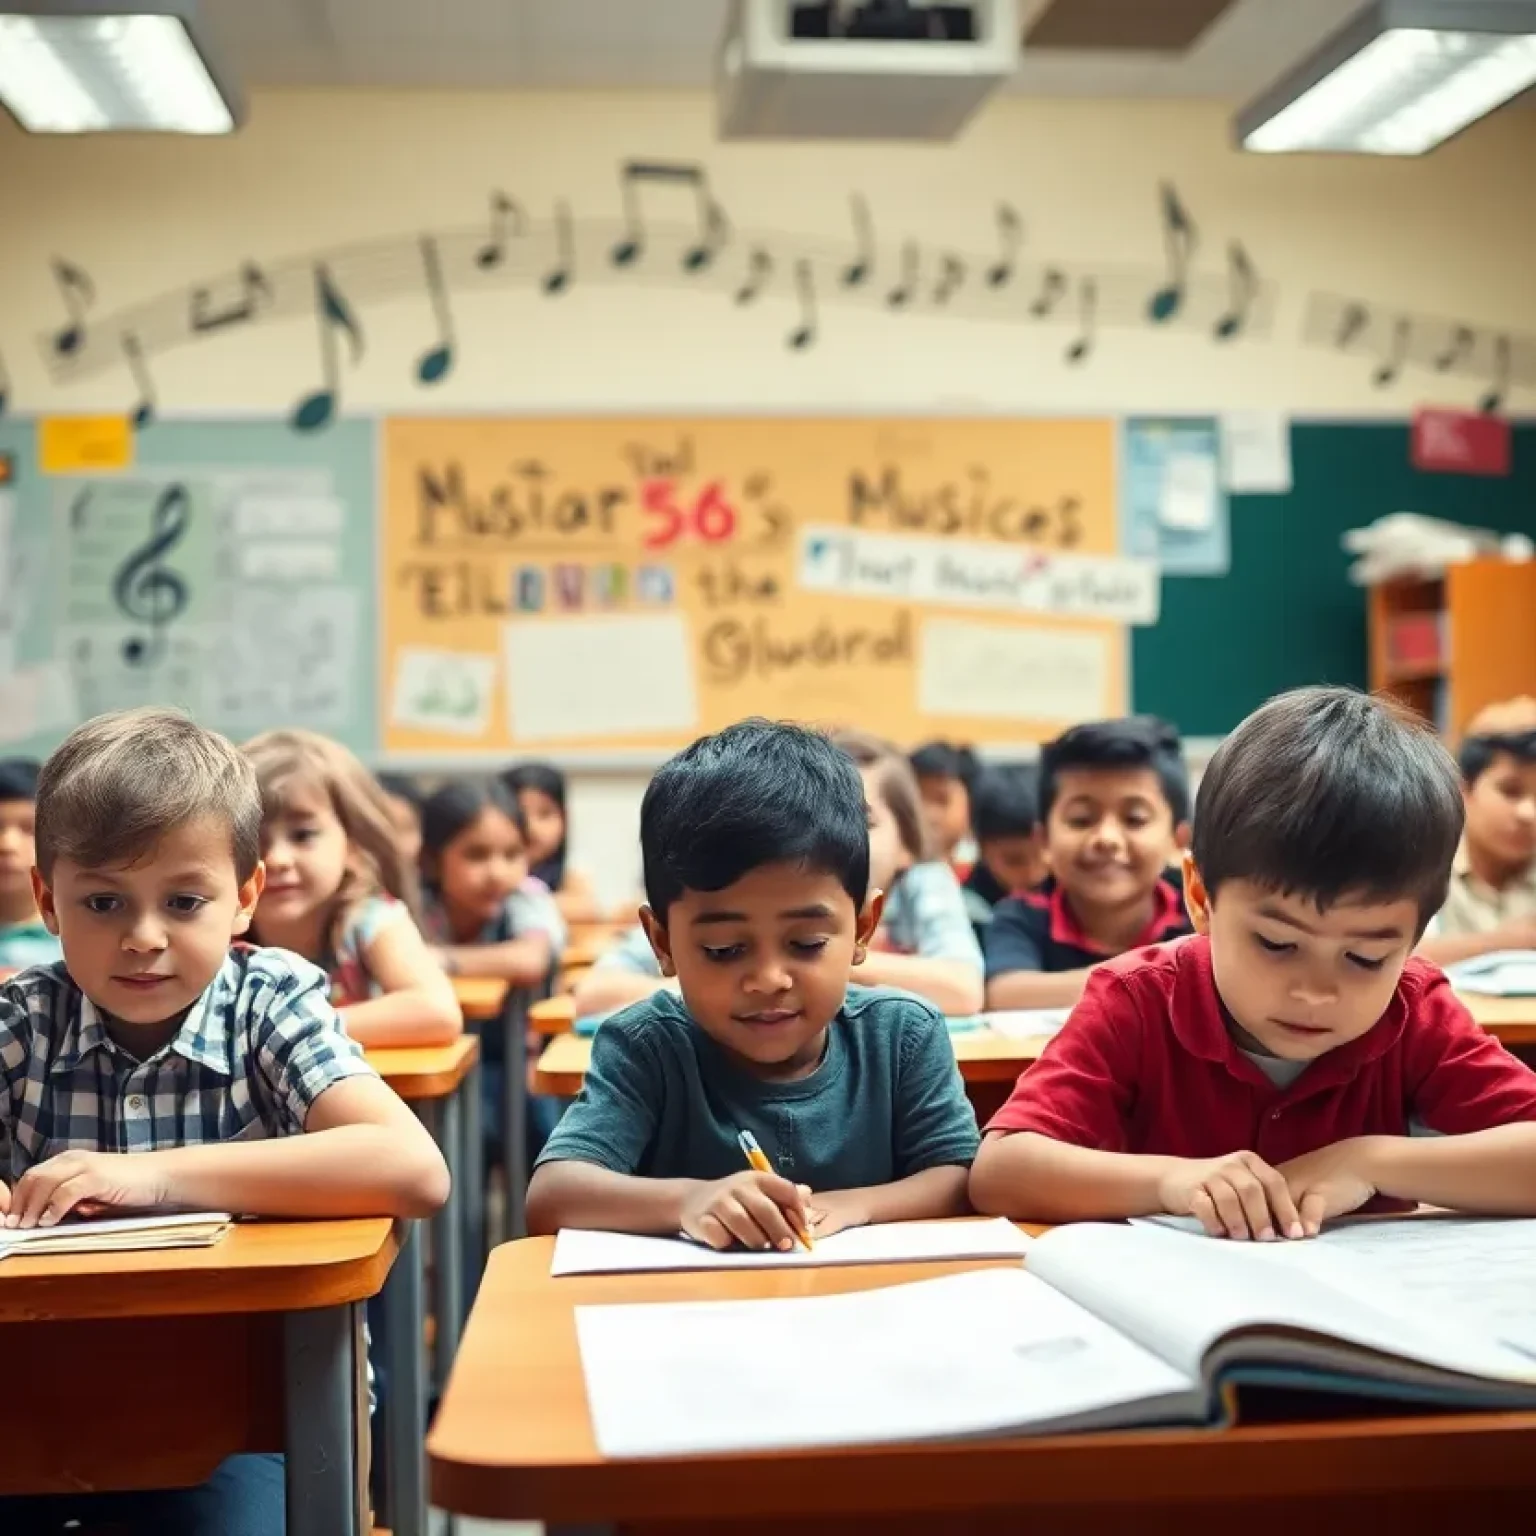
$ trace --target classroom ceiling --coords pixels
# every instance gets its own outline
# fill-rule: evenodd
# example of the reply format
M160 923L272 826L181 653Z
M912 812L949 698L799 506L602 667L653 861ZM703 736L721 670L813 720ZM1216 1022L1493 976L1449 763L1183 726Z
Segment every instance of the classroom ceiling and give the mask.
M477 89L523 88L705 88L711 83L714 52L728 12L728 0L203 0L216 33L246 85ZM1020 0L1029 38L1016 89L1047 95L1250 98L1359 10L1362 0Z

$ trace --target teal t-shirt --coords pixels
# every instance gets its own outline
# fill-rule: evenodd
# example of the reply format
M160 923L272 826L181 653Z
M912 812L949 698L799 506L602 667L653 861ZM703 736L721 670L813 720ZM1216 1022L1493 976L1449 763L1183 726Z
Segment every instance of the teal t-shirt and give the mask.
M596 1034L582 1092L548 1139L538 1161L588 1161L616 1172L658 1178L719 1179L740 1171L746 1166L736 1136L750 1129L779 1174L824 1192L888 1183L935 1166L970 1164L980 1139L941 1014L912 995L852 986L831 1027L823 1060L812 1074L791 1082L765 1082L743 1069L692 1021L682 999L664 991L613 1015Z
M37 917L17 923L0 926L0 971L19 971L33 966L53 964L63 958L59 940L48 931L41 918Z

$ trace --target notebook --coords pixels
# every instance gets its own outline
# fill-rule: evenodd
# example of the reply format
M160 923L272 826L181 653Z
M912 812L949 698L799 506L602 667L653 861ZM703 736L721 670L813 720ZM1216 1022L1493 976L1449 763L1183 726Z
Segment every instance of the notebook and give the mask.
M562 1230L557 1237L550 1271L553 1277L580 1274L659 1271L809 1267L839 1265L1023 1257L1030 1239L1008 1220L1000 1218L988 1221L944 1221L889 1223L848 1229L816 1241L809 1251L798 1245L790 1251L716 1250L683 1237L672 1238L572 1229Z
M1416 1219L1342 1226L1306 1243L1238 1244L1158 1227L1087 1223L1057 1228L1031 1243L1027 1263L877 1289L805 1298L578 1307L576 1324L596 1442L606 1457L641 1457L774 1450L1176 1424L1219 1425L1237 1416L1246 1386L1284 1385L1464 1408L1536 1408L1536 1222Z
M0 1259L16 1254L35 1255L61 1255L212 1246L225 1234L234 1219L230 1213L198 1213L65 1221L56 1226L0 1230Z
M1445 973L1457 992L1494 996L1517 997L1536 996L1536 951L1499 951L1467 960L1445 967Z

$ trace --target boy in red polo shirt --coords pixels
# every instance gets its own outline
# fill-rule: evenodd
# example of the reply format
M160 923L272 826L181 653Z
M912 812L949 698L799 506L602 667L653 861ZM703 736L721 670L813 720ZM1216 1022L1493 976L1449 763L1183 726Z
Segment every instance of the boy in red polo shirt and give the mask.
M1242 723L1214 755L1201 786L1184 892L1199 937L1126 955L1097 968L1071 1018L990 1123L969 1186L980 1211L1050 1222L1168 1213L1195 1215L1210 1234L1263 1240L1316 1234L1322 1222L1377 1200L1430 1204L1486 1214L1536 1215L1536 1076L1475 1024L1438 969L1409 955L1445 895L1464 816L1456 766L1431 731L1394 704L1343 689L1311 687L1276 697Z
M1081 999L1092 967L1123 952L1190 933L1180 887L1168 871L1188 833L1189 787L1177 732L1162 720L1146 716L1093 722L1073 727L1041 750L1039 800L1051 877L1034 890L1019 892L995 906L985 940L988 1008L1015 1009L1069 1006Z

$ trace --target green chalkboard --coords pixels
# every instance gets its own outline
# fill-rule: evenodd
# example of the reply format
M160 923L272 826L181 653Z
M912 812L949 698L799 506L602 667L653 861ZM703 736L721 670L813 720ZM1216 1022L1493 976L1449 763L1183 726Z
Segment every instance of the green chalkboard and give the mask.
M1159 624L1132 631L1134 708L1169 718L1188 736L1222 735L1268 696L1291 687L1320 682L1365 686L1367 679L1366 593L1349 583L1341 534L1391 512L1411 511L1501 531L1536 533L1536 425L1514 430L1513 472L1507 479L1419 473L1410 465L1407 423L1297 423L1292 430L1293 489L1284 496L1233 496L1230 506L1231 568L1225 577L1165 577Z
M119 473L45 477L38 468L33 422L0 421L0 451L11 455L15 482L0 502L0 752L44 755L80 717L137 703L177 704L237 740L275 725L311 725L371 758L378 738L376 652L375 427L370 421L340 421L324 434L304 436L277 422L182 421L153 424L137 434L134 465Z

